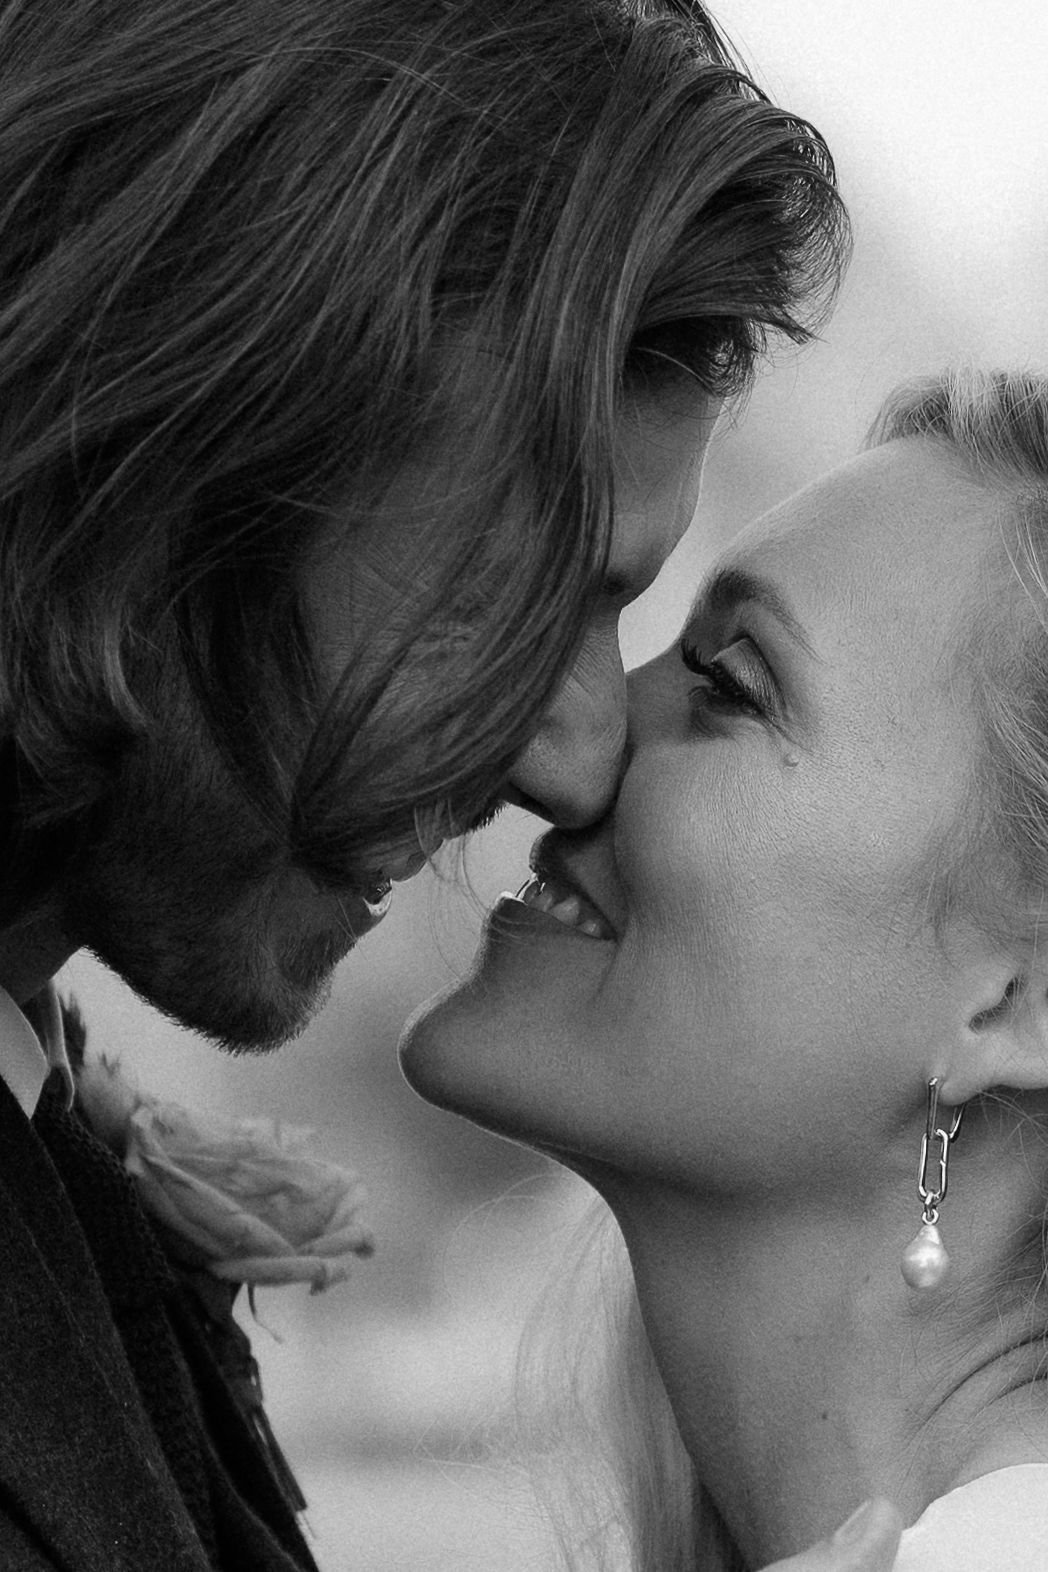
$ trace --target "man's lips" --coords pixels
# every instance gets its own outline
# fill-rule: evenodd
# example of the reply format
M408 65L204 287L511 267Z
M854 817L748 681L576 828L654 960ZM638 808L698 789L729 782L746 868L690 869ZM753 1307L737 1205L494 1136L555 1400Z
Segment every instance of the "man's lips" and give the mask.
M426 835L423 828L415 839L392 844L376 857L379 869L369 883L355 887L341 895L340 904L355 936L360 938L378 924L386 914L391 904L393 885L413 878L430 862L446 841L470 834L492 822L506 802L500 798L491 802L468 822L462 823L449 818L444 823L443 832Z
M330 892L329 900L333 897L340 921L350 942L350 948L379 924L390 908L392 897L392 887L389 882L375 884L365 892L358 888Z
M461 820L451 814L435 820L431 826L421 822L415 835L396 843L390 843L385 850L375 855L379 871L374 878L377 889L413 878L433 858L446 842L470 835L490 824L505 805L504 799L500 798L491 802L469 820Z

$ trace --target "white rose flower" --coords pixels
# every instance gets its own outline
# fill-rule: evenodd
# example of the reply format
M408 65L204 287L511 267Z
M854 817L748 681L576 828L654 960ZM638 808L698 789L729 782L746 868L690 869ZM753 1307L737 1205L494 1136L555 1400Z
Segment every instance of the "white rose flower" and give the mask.
M144 1205L214 1277L255 1286L307 1281L315 1293L349 1277L351 1257L371 1254L374 1240L360 1213L365 1194L355 1175L334 1164L308 1156L303 1149L313 1132L266 1119L219 1120L134 1092L113 1064L103 1059L86 1067L80 1078L81 1099L92 1124L121 1157L136 1182Z

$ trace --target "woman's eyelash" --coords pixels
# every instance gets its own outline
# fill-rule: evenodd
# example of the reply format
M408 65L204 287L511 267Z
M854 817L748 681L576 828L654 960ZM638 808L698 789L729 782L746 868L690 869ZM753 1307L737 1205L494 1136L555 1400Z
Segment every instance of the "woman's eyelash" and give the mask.
M683 664L689 671L705 679L708 686L698 687L692 690L694 695L721 705L759 716L765 713L764 707L757 695L717 656L705 660L698 647L684 634L678 643Z

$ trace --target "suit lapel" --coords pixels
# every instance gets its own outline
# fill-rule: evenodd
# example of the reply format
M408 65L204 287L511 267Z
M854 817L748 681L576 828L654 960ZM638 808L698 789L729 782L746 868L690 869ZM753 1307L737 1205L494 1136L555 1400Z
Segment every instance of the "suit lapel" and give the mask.
M14 1505L58 1562L84 1572L204 1572L210 1564L168 1469L146 1415L81 1230L48 1155L4 1084L0 1082L0 1384L0 1493Z

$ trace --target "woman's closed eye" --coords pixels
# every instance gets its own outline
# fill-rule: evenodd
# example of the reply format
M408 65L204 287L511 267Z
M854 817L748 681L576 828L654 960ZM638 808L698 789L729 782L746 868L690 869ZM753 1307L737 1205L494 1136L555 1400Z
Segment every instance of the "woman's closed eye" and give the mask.
M691 689L690 699L706 710L747 715L757 718L770 718L777 709L777 687L758 648L748 636L740 636L708 658L704 657L698 644L686 633L681 638L679 646L682 661L687 669L702 680Z

